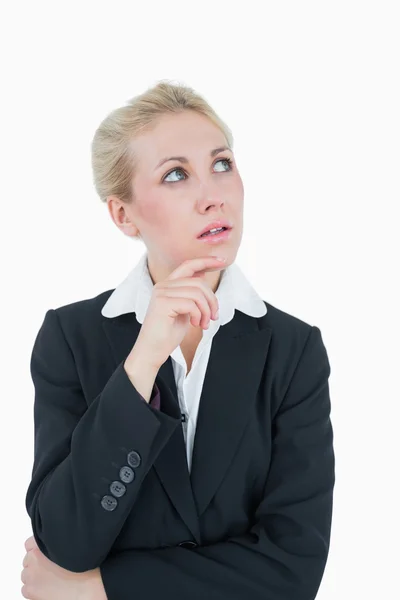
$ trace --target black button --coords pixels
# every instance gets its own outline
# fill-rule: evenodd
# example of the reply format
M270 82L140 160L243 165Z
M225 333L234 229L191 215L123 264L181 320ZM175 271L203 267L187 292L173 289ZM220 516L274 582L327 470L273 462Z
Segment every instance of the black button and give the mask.
M120 470L119 475L121 480L125 483L131 483L133 480L135 476L134 472L131 468L127 466L123 466Z
M135 451L130 451L127 457L128 463L130 467L135 468L139 467L141 463L141 458L139 454Z
M189 541L184 541L178 544L179 547L192 548L194 548L198 546L198 544L192 541L188 540Z
M118 498L123 496L126 492L126 487L122 482L118 481L113 481L110 486L110 491L113 495L114 496Z
M104 509L108 511L112 511L116 508L118 503L115 497L107 495L106 495L101 499L101 504Z

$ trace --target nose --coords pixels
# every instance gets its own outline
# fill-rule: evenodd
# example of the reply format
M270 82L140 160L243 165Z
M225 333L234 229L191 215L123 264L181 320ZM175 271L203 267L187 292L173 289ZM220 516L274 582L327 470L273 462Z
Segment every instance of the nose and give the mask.
M221 190L217 186L210 183L205 184L201 183L199 187L198 202L198 206L201 211L206 211L213 207L218 208L224 205L224 199L222 196Z

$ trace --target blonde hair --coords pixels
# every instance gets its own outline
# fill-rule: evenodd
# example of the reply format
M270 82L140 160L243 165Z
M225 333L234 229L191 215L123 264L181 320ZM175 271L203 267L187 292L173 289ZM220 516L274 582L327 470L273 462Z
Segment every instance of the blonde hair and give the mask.
M94 135L91 146L91 157L93 180L96 191L102 202L106 202L108 197L112 195L127 203L133 201L132 179L135 171L136 159L131 146L131 142L136 136L149 130L155 123L158 117L167 113L179 113L186 110L192 110L208 117L224 133L228 147L233 148L233 135L229 128L216 113L204 98L189 87L181 83L174 84L166 80L161 80L154 86L148 89L143 93L128 100L125 106L121 106L108 114L98 127Z

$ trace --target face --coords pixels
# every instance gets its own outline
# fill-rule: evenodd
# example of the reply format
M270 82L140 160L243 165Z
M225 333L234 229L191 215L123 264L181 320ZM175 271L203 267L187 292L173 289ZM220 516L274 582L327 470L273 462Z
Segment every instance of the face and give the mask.
M136 138L132 144L138 162L132 184L134 192L134 201L128 205L113 197L107 199L109 211L115 223L126 235L133 236L139 233L147 248L149 268L154 282L164 279L185 260L198 257L218 255L227 259L222 268L234 262L242 238L243 224L243 202L244 192L242 180L236 166L233 153L229 149L219 150L212 155L213 150L228 146L225 137L221 130L206 117L191 110L178 114L163 115L152 130ZM207 243L197 238L200 233L210 222L227 219L232 227L226 240ZM211 282L215 283L218 272L210 272L203 275ZM177 156L185 158L169 160L160 165L162 160Z

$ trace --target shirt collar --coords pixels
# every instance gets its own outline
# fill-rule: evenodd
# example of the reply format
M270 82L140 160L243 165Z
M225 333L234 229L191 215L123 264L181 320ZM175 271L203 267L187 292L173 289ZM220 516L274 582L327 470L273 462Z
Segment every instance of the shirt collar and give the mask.
M127 276L114 290L101 310L102 315L109 318L113 318L128 313L134 312L139 323L143 324L152 293L153 283L149 273L147 259L147 249L136 265ZM235 309L254 317L261 317L267 313L266 305L236 263L231 263L222 273L219 285L215 293L219 303L219 324L223 325L233 318Z

